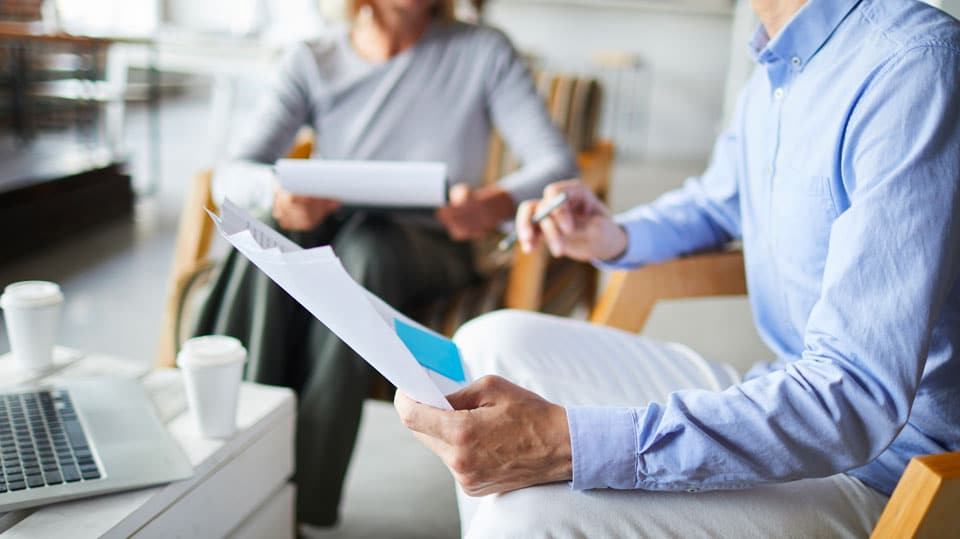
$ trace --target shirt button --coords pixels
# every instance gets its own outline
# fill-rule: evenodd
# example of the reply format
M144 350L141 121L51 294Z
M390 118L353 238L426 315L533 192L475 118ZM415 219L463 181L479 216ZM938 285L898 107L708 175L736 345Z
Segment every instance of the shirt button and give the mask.
M795 67L799 67L800 66L802 62L800 58L798 56L794 56L793 58L792 56L791 62Z
M784 92L783 88L776 88L774 92L774 97L779 100L783 97L784 93Z

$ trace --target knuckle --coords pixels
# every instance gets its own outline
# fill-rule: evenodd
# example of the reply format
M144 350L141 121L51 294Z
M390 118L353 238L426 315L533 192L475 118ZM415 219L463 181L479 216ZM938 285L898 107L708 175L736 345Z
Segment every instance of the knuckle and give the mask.
M518 204L514 220L522 225L526 215L528 213L529 201L525 201Z
M487 388L492 389L500 387L504 383L505 379L498 375L489 375L485 377L488 379L485 382Z
M462 478L467 477L472 477L471 470L472 459L463 451L456 451L451 458L449 465L452 471Z
M451 443L456 447L460 448L468 446L473 442L474 438L473 430L469 424L461 423L454 426L451 433Z
M480 492L481 486L482 486L476 474L470 473L465 473L463 474L459 474L458 481L465 493L471 496L477 496Z

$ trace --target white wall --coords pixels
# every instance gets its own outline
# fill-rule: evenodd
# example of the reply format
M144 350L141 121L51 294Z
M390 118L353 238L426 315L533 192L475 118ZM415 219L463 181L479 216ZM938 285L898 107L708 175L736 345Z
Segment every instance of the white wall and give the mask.
M496 0L491 2L485 15L487 22L506 31L520 49L543 58L547 67L579 70L590 64L594 51L615 49L636 53L645 60L648 76L641 77L641 85L648 85L649 91L626 92L631 95L639 94L639 108L649 111L641 142L626 141L628 146L644 150L645 157L657 159L702 159L708 155L719 126L722 113L724 85L730 52L731 16L725 15L669 12L653 9L571 5L549 5Z
M943 10L955 17L960 17L960 0L942 0L940 3Z
M204 32L211 32L236 36L254 36L272 43L288 43L318 35L323 26L319 0L157 0L164 3L164 23L178 28Z
M56 5L61 24L66 31L80 34L131 35L137 36L149 35L156 30L159 22L159 7L158 0L57 0Z
M580 72L588 67L595 52L603 50L620 50L638 55L644 60L644 67L636 77L622 76L619 101L612 83L605 88L605 103L618 103L622 113L617 132L626 139L618 142L623 154L632 153L655 159L701 160L707 156L721 123L725 75L730 58L731 16L717 13L676 12L653 8L618 7L614 4L556 4L510 0L493 0L487 5L486 21L506 31L520 49L540 57L547 67ZM166 22L193 29L237 33L269 30L264 18L272 15L271 0L163 0ZM314 0L278 0L282 3L319 4ZM289 35L290 24L282 24ZM302 9L308 19L311 10Z
M929 4L939 8L956 18L960 16L960 0L922 0Z

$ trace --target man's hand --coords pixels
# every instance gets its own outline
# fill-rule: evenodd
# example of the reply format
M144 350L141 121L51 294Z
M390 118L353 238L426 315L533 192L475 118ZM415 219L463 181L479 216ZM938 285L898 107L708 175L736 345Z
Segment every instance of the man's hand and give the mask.
M593 259L608 260L616 258L627 249L627 237L625 231L613 221L607 209L588 187L576 179L552 184L545 188L543 198L539 200L530 200L521 204L516 214L516 225L521 248L526 252L531 252L541 237L545 240L552 255L556 257L566 256L577 260L588 261ZM533 224L533 217L539 209L561 194L566 193L569 199L538 224Z
M336 200L297 195L281 189L277 188L275 192L272 214L282 228L287 230L300 231L312 230L324 221L330 214L341 206L341 202Z
M444 224L451 238L458 240L476 239L492 231L497 224L512 217L515 209L515 203L509 193L497 187L486 187L476 190L465 184L458 184L451 187L449 194L449 204L437 210L436 215L439 221Z
M572 452L565 409L497 376L486 376L460 391L447 397L456 411L444 411L414 401L400 391L396 391L395 406L405 426L413 430L418 439L439 456L468 496L478 496L506 492L538 484L572 479Z

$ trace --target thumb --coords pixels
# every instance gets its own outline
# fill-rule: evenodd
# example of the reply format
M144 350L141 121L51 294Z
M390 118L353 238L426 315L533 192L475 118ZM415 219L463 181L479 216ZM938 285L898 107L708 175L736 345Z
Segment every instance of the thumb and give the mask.
M482 391L478 388L476 382L452 394L446 396L447 400L455 410L469 410L477 408L480 406Z
M456 184L450 188L449 195L449 201L451 205L459 205L468 201L472 194L472 189L468 184L459 183L461 184Z
M446 396L447 399L455 410L470 410L484 407L492 405L495 399L495 395L501 387L504 380L497 376L488 375L478 379L469 385L456 392Z

